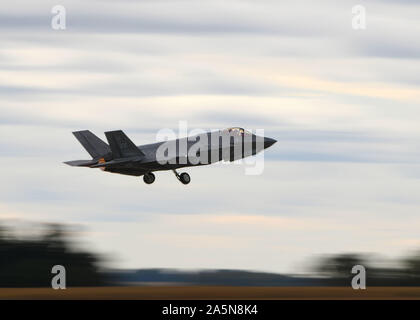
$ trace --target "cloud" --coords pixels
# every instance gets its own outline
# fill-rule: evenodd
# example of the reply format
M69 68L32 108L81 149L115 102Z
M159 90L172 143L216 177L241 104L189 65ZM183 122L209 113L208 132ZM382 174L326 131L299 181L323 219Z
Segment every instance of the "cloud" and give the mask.
M294 264L312 254L358 250L394 254L417 244L419 172L418 161L420 81L419 14L413 2L373 1L366 4L368 29L358 32L351 29L353 1L325 1L321 4L301 0L285 5L277 1L125 1L117 3L110 1L64 1L67 10L67 29L62 32L51 29L51 1L22 1L17 5L0 3L0 31L3 46L0 50L0 174L4 183L0 184L0 218L84 224L88 229L87 239L93 248L118 253L118 267L206 267L241 268L280 271L294 270ZM260 176L246 176L242 165L218 165L188 169L193 183L185 190L170 172L158 172L156 184L146 187L139 178L107 174L100 171L67 167L62 161L89 157L70 133L75 130L90 129L104 139L103 131L122 128L138 144L154 142L158 129L177 128L178 120L187 120L190 129L213 129L236 126L265 130L266 135L277 139L278 143L266 151L264 173Z

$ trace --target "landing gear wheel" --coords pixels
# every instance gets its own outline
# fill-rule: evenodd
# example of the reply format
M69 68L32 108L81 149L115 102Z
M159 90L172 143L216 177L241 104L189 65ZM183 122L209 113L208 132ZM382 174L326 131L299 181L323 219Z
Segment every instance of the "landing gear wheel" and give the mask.
M146 184L152 184L155 180L155 175L152 173L146 173L145 175L144 173L143 179Z
M180 174L179 179L182 183L186 185L190 183L191 179L189 175L189 174L184 172Z
M185 173L178 174L178 172L176 170L172 170L179 181L185 185L190 183L191 179L188 173L184 172Z

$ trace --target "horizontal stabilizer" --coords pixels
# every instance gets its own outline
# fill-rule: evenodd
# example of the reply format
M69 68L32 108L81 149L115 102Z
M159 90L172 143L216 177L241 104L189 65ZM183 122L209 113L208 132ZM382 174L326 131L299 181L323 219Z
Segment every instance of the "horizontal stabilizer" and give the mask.
M101 168L110 167L118 165L122 165L141 160L141 157L133 157L129 158L125 158L117 160L113 160L106 162L101 162L91 166L91 168Z
M103 141L88 130L73 132L73 133L76 138L82 145L91 156L94 159L98 159L110 153L111 151L110 147Z
M126 158L129 157L144 156L144 154L126 135L122 130L115 131L105 132L105 135L107 139L112 152L113 158L114 159Z
M89 167L98 163L98 161L96 160L73 160L75 161L71 161L63 162L66 164L70 166L87 167Z

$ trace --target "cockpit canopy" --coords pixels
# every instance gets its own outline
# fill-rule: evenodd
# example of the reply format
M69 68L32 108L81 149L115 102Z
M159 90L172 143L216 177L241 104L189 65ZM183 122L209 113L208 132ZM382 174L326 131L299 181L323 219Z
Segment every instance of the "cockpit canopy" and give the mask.
M230 134L244 135L245 134L251 134L251 133L247 131L243 128L237 127L233 127L223 130L227 132Z
M237 133L244 134L245 132L246 131L242 128L238 127L234 127L226 129L231 133Z

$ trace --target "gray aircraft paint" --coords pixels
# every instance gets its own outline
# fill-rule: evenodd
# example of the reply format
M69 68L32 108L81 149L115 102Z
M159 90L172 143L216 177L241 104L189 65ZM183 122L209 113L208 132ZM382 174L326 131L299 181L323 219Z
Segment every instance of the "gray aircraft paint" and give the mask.
M232 128L223 130L204 133L178 139L137 146L121 130L106 132L105 135L108 141L109 145L87 130L72 132L78 140L92 157L92 160L77 160L64 162L71 166L98 168L108 172L136 176L140 176L157 171L168 170L174 170L179 168L205 165L221 161L233 161L254 155L274 144L276 140L255 135L241 128Z

